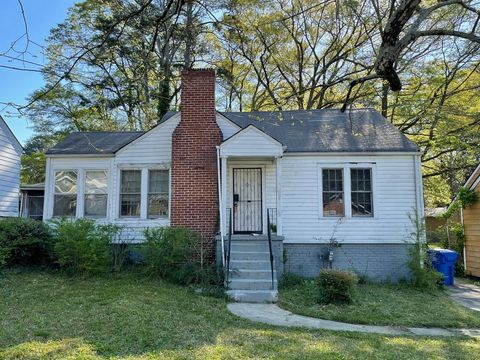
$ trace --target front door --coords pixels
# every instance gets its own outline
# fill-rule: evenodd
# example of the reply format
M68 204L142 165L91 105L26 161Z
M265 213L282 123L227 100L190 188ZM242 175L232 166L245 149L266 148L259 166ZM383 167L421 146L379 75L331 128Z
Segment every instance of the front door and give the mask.
M233 168L233 225L235 233L262 233L262 168Z

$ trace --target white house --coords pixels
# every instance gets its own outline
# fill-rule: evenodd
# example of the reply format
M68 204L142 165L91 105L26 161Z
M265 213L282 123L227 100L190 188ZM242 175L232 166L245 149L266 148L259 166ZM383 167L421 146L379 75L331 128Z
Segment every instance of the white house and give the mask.
M18 216L19 198L20 174L20 159L23 149L21 145L12 132L2 117L0 115L0 217L7 217Z
M166 114L156 127L147 132L110 132L74 133L48 151L44 211L45 220L55 216L90 217L125 226L124 239L130 241L141 241L143 228L157 226L188 226L197 230L216 247L217 260L221 263L227 253L228 239L233 238L229 263L231 274L229 286L234 297L241 300L251 300L250 295L265 292L258 300L275 299L276 277L284 271L293 272L307 276L316 276L321 268L330 266L350 269L377 279L396 280L409 275L405 263L408 258L408 236L413 230L410 215L424 213L419 149L373 109L351 110L343 113L338 110L308 110L273 112L216 112L214 98L214 72L207 70L191 70L182 73L182 112ZM272 290L268 241L268 229L273 231L274 278ZM336 244L330 255L330 244Z

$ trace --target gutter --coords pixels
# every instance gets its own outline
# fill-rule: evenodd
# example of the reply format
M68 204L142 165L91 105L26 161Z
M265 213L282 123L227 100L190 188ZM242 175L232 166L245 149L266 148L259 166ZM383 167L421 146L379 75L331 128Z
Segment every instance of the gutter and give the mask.
M222 258L222 264L224 268L225 266L225 258L224 235L224 220L223 211L224 213L222 198L221 178L220 157L220 146L216 146L217 154L217 170L218 192L219 209L220 225L220 236L221 240Z

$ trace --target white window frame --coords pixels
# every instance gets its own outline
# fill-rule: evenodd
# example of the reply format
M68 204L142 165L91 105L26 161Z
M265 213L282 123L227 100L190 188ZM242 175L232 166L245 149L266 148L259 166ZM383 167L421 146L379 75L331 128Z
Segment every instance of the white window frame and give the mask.
M151 220L160 219L169 219L170 217L170 208L171 186L171 173L170 169L160 168L148 168L147 177L147 190L146 188L147 195L146 202L147 210L146 208L147 214L147 218ZM149 183L149 175L151 171L167 171L168 173L168 195L167 214L165 215L160 215L150 216L148 212L148 195L150 194Z
M322 217L327 218L331 218L335 219L342 218L346 217L347 211L346 189L345 182L345 175L346 171L344 167L339 166L335 166L327 167L329 166L325 166L321 168L319 176L320 189L321 193L320 192L321 204L321 211ZM324 214L323 205L323 171L325 170L341 170L342 174L342 188L343 198L342 196L344 211L344 215L326 215Z
M128 165L118 164L116 175L118 180L116 186L116 193L114 210L115 212L114 218L119 221L133 221L144 220L148 221L163 220L170 220L171 198L171 170L170 166L156 164L134 165ZM148 218L148 172L151 170L165 170L169 171L169 179L168 216L163 216L152 218ZM121 208L120 203L121 177L121 170L141 170L141 186L140 209L140 217L134 217L120 216L120 212Z
M377 192L376 185L376 163L372 162L357 162L341 163L335 162L329 163L326 162L317 164L318 194L318 218L333 221L338 221L339 218L353 220L366 221L378 219L378 208L376 192ZM351 174L350 170L353 168L371 169L372 201L373 212L372 216L352 216L351 201ZM346 215L342 216L323 216L323 184L322 179L323 169L342 169L343 171L344 210Z
M108 168L83 168L78 171L83 173L82 177L83 179L81 199L82 205L82 217L90 219L104 219L108 218L109 209L110 195L110 172ZM87 195L85 191L86 187L86 174L90 171L105 171L107 179L107 187L106 196L107 196L105 217L87 216L85 213L85 196Z
M59 218L63 217L54 215L55 203L55 195L61 195L56 193L56 172L74 172L77 174L76 185L77 189L75 194L76 196L76 207L74 216L68 216L68 218L77 218L80 213L79 211L81 199L79 195L80 191L81 169L69 168L54 168L52 171L52 191L51 214L51 218Z

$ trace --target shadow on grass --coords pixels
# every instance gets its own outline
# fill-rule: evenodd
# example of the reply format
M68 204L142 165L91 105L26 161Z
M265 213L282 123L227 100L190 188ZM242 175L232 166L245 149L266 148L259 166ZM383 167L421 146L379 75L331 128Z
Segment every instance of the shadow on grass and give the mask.
M0 359L92 359L123 358L135 359L146 358L243 358L352 359L361 358L404 359L445 358L473 358L480 350L479 342L467 339L418 339L402 337L391 338L383 336L276 328L252 323L235 317L228 312L224 300L196 295L192 290L168 284L136 274L79 279L66 277L56 273L32 271L7 271L0 287Z

